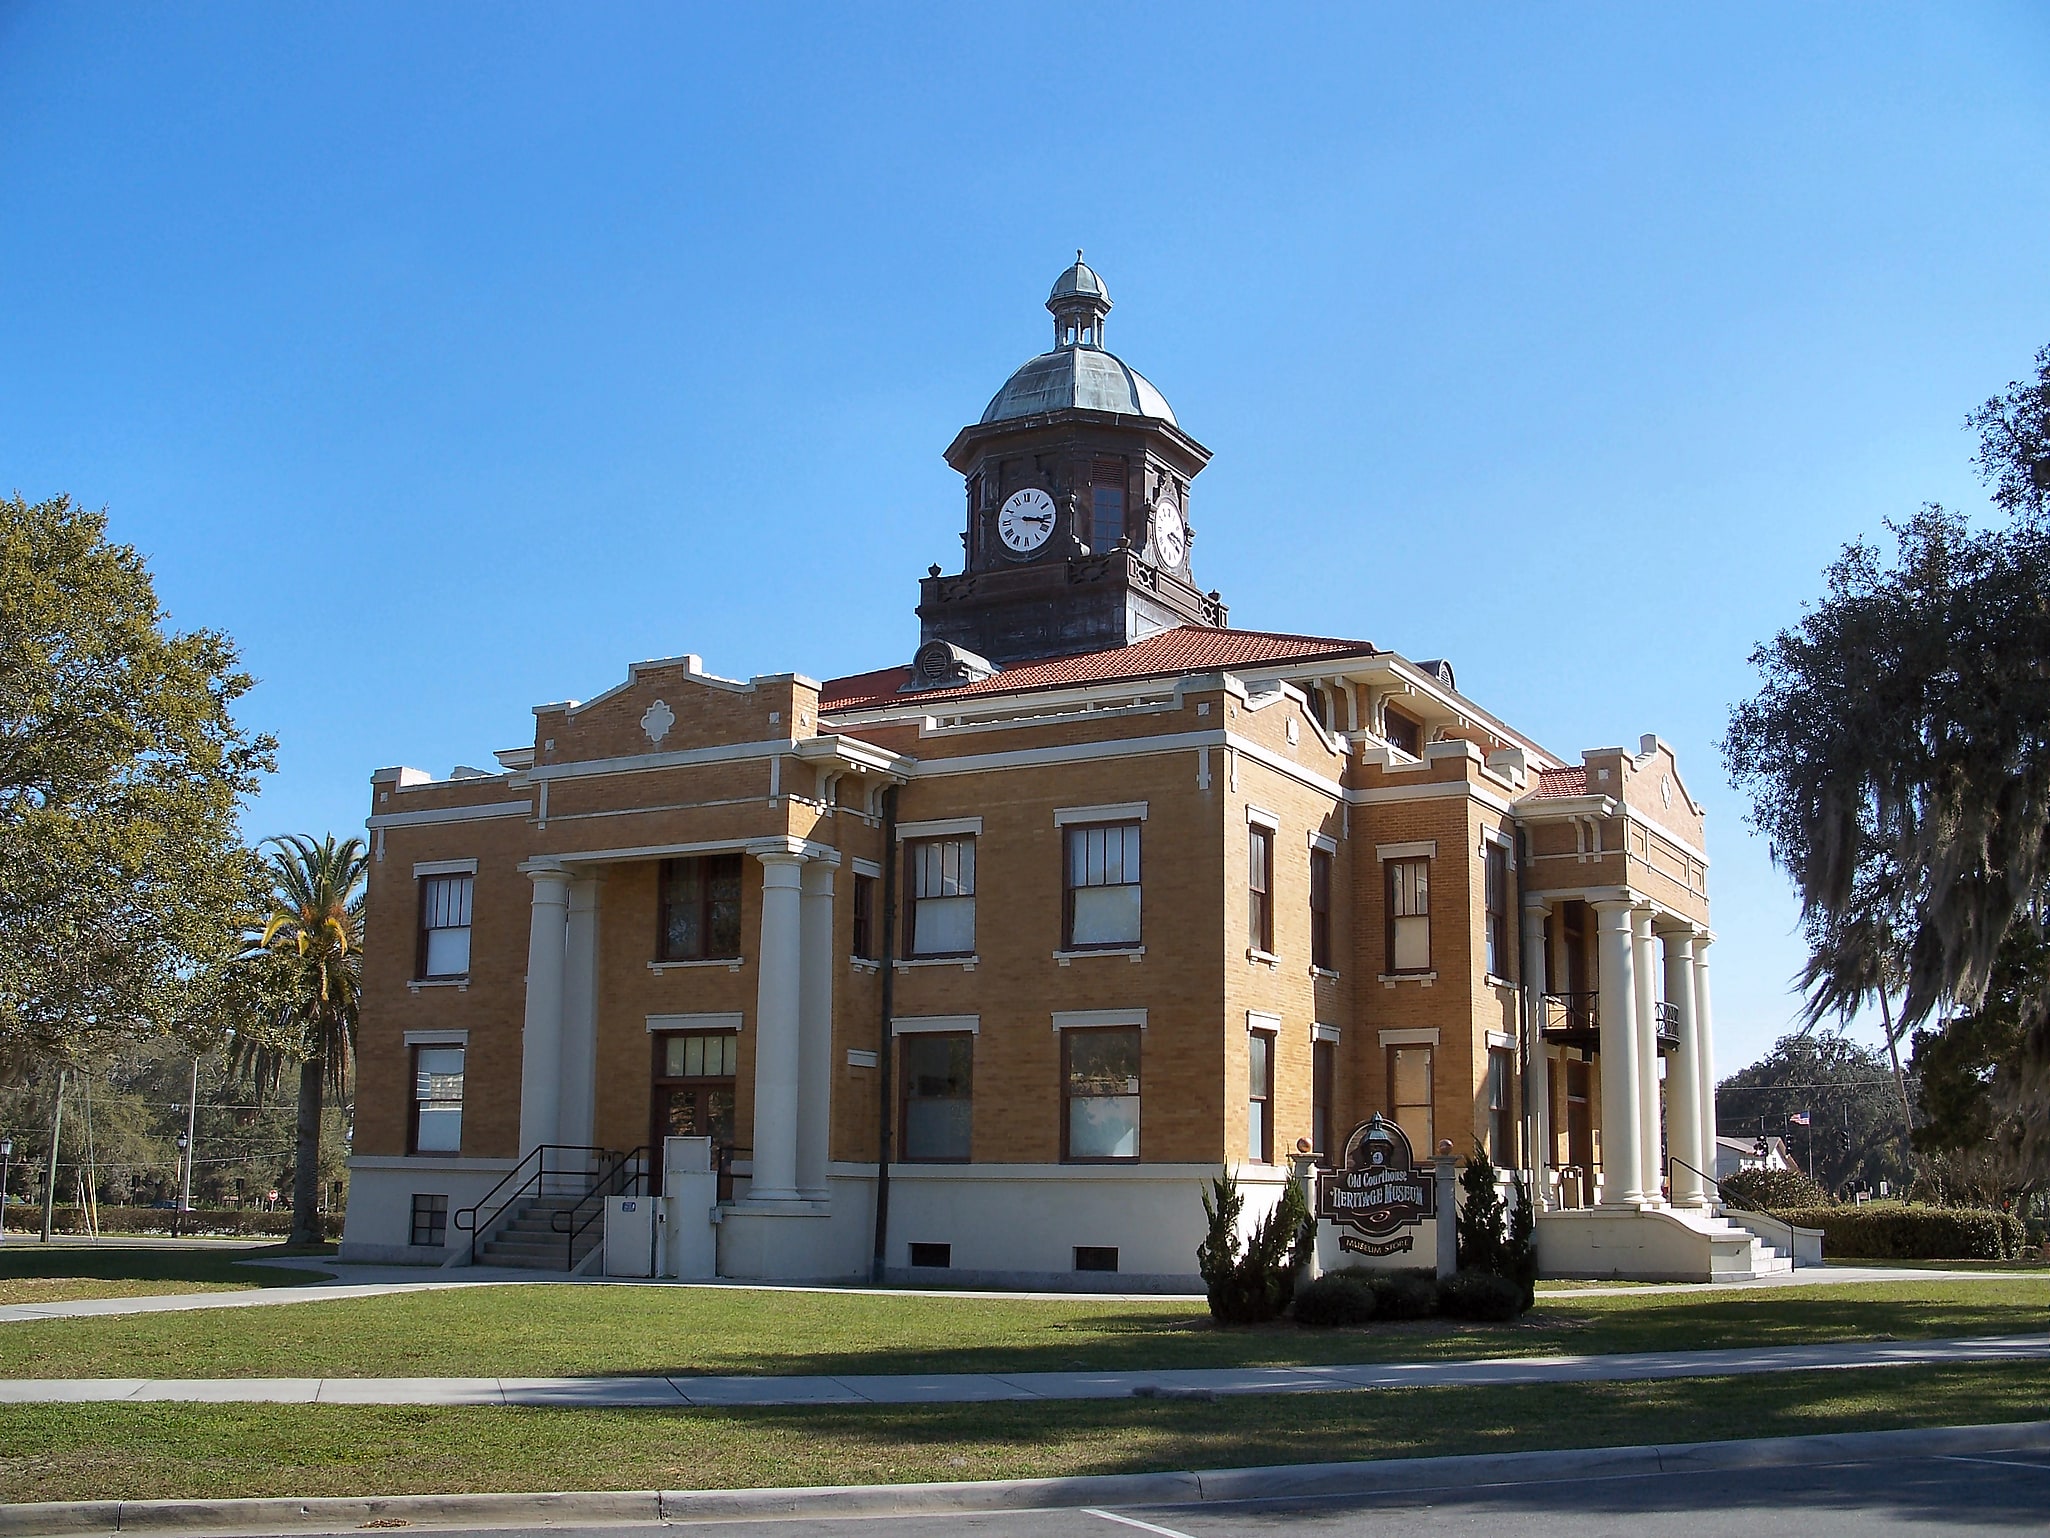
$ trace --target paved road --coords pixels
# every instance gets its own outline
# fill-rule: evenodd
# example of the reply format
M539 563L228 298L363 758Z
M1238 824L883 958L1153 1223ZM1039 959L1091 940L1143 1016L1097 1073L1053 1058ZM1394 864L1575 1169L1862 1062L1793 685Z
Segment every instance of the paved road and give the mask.
M1681 1474L1577 1479L1320 1501L907 1517L694 1524L686 1530L715 1538L944 1538L956 1533L995 1538L1260 1538L1281 1533L1293 1538L1440 1538L1471 1534L1481 1538L1851 1538L1882 1531L1889 1535L2041 1533L2050 1519L2050 1452L1994 1450L1972 1455L1905 1458L1799 1469L1764 1469L1724 1475ZM622 1538L678 1532L677 1527L563 1527L467 1531L484 1538ZM465 1529L436 1529L436 1538L457 1538Z

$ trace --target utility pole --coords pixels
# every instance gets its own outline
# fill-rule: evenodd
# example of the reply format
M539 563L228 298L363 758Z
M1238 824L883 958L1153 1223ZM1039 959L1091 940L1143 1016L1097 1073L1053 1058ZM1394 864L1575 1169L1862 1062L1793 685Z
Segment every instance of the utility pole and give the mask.
M53 1212L62 1121L63 1099L69 1069L60 1068L52 1121L45 1182L41 1242L48 1244L52 1239Z
M181 1234L185 1216L191 1209L191 1188L193 1164L196 1153L196 1106L199 1072L199 1058L195 1056L192 1063L191 1094L188 1110L188 1124L185 1142L178 1226Z

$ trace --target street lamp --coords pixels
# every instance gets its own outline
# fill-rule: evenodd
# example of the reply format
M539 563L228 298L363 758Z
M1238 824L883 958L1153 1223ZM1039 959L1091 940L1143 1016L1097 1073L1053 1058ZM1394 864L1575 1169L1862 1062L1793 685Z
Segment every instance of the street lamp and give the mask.
M0 1239L4 1239L7 1189L11 1170L11 1159L14 1147L11 1137L0 1137Z
M174 1223L174 1233L182 1237L183 1224L189 1207L190 1174L189 1139L185 1133L176 1135L176 1145L178 1149L181 1180L181 1191L177 1213Z

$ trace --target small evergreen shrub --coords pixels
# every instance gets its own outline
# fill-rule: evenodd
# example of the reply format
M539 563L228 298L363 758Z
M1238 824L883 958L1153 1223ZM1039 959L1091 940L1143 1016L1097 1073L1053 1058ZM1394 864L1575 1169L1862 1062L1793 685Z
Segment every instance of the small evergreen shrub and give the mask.
M2017 1215L1993 1209L1842 1205L1771 1210L1769 1215L1799 1227L1822 1230L1824 1254L1829 1259L1965 1259L2000 1260L2024 1258L2029 1254L2025 1225Z
M1743 1210L1776 1213L1789 1208L1814 1208L1828 1205L1828 1197L1818 1184L1798 1170L1760 1169L1741 1169L1719 1183L1720 1194L1726 1205Z
M1314 1241L1314 1231L1301 1182L1293 1178L1286 1182L1281 1199L1242 1245L1237 1231L1245 1200L1234 1176L1226 1168L1202 1195L1208 1230L1196 1253L1211 1315L1220 1324L1258 1323L1273 1319L1287 1309L1293 1296L1295 1273Z
M1419 1268L1370 1272L1370 1285L1374 1294L1377 1316L1388 1319L1404 1320L1430 1317L1439 1310L1439 1285L1430 1271Z
M1460 1178L1465 1197L1456 1223L1458 1270L1493 1274L1510 1282L1522 1301L1518 1313L1532 1306L1537 1268L1534 1212L1526 1184L1520 1174L1513 1179L1516 1199L1513 1211L1503 1202L1498 1171L1477 1138Z
M1466 1269L1438 1284L1439 1310L1449 1317L1482 1321L1506 1321L1516 1319L1526 1308L1523 1284L1515 1280L1488 1270Z
M1323 1328L1365 1324L1375 1316L1377 1303L1375 1290L1369 1277L1358 1270L1341 1270L1326 1274L1297 1289L1293 1306L1294 1318L1302 1325Z

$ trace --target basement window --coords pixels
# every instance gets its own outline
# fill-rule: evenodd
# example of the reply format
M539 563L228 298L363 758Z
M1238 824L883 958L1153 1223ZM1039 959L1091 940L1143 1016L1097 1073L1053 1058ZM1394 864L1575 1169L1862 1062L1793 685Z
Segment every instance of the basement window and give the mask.
M1119 1268L1119 1248L1114 1246L1075 1246L1074 1251L1074 1270L1078 1272L1117 1272Z

